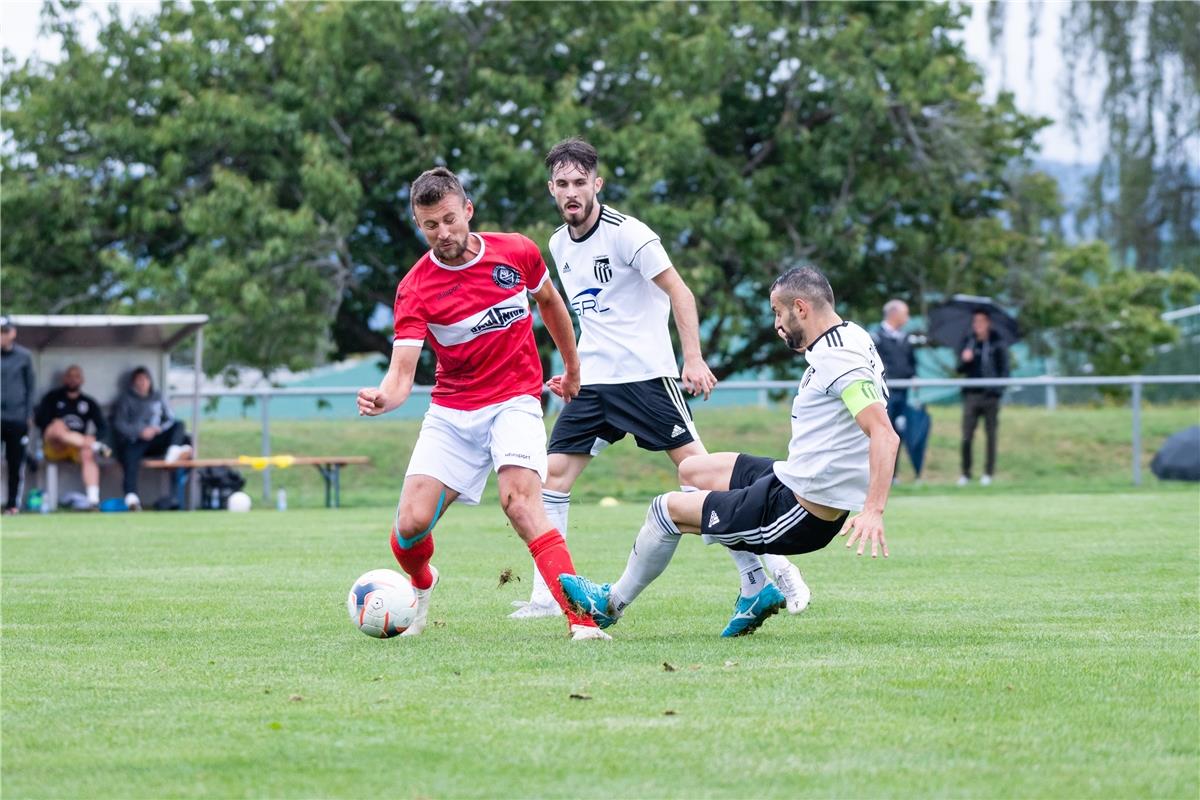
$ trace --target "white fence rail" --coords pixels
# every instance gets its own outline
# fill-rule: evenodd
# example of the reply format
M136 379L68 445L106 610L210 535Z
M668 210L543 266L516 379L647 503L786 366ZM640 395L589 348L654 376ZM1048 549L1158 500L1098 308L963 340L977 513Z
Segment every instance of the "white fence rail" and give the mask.
M1044 387L1048 393L1047 408L1055 408L1053 391L1056 387L1081 386L1097 387L1104 386L1131 387L1132 481L1134 485L1141 485L1142 426L1141 421L1143 386L1150 385L1181 384L1200 385L1200 374L1174 375L1094 376L1080 377L1040 376L1017 378L973 379L952 379L924 378L888 381L889 388L914 389L929 388ZM276 397L300 397L355 396L358 389L351 387L264 387L249 389L218 389L200 390L199 398L252 397L259 403L262 423L261 454L270 457L270 400ZM717 391L740 390L756 390L765 393L771 390L793 390L798 384L794 381L774 380L732 381L718 383ZM270 466L263 472L263 499L270 502ZM432 386L414 386L412 392L416 395L430 394ZM197 396L189 389L173 393L182 400Z

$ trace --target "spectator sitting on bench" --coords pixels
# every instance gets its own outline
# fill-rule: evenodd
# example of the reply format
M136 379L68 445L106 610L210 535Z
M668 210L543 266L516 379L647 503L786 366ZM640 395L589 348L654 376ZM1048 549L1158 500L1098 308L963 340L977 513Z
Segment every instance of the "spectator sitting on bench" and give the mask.
M165 461L171 462L191 458L193 452L182 421L175 419L164 399L154 389L149 370L139 366L131 373L127 390L118 398L113 411L113 423L117 433L117 452L123 468L123 488L126 506L133 510L140 510L141 502L136 491L141 459L150 456L162 456Z
M71 461L80 464L88 502L93 510L98 509L100 499L98 455L111 456L111 449L102 441L107 437L108 427L97 400L81 391L85 379L80 365L71 365L64 372L61 386L46 393L35 411L35 422L42 431L44 456L47 461ZM95 435L88 434L89 422L94 426Z

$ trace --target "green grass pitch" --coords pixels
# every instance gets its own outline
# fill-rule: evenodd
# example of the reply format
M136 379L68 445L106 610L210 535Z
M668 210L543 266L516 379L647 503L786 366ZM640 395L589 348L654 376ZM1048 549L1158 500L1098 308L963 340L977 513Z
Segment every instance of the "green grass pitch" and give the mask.
M753 638L719 639L737 588L728 556L687 536L669 570L614 629L612 643L569 643L562 620L509 621L510 601L527 596L531 565L497 507L454 508L438 529L436 562L443 574L426 635L414 640L372 641L350 626L343 604L352 579L367 569L394 565L386 541L391 509L183 514L23 516L3 523L3 797L569 797L1196 797L1200 789L1199 499L1193 490L1099 495L1012 493L897 497L888 513L892 559L857 559L838 544L798 560L815 596L805 615L773 617ZM618 576L645 505L631 502L615 508L573 507L571 544L579 570L602 581ZM525 579L499 587L506 567Z

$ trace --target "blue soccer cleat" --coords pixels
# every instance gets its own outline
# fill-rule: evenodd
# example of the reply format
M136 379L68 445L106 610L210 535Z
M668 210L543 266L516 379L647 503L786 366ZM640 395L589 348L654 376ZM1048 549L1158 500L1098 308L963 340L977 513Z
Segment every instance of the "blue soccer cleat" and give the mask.
M602 629L610 627L618 621L620 616L609 614L609 606L610 584L599 585L584 577L564 573L559 576L559 582L566 596L569 605L574 612L589 617Z
M772 583L768 583L759 593L750 598L739 596L735 604L733 616L721 635L723 637L733 637L753 634L767 618L775 614L786 605L786 596Z

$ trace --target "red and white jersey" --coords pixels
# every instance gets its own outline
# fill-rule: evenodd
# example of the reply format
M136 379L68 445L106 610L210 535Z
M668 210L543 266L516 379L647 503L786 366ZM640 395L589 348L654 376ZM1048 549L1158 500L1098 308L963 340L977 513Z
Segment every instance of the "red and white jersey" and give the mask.
M427 337L436 356L437 368L432 403L457 410L474 410L525 394L540 398L543 385L542 369L532 328L532 317L527 292L536 292L550 276L539 249L530 239L515 233L473 233L479 245L479 254L465 265L451 266L441 263L431 251L426 253L399 283L394 304L394 346L422 346Z

